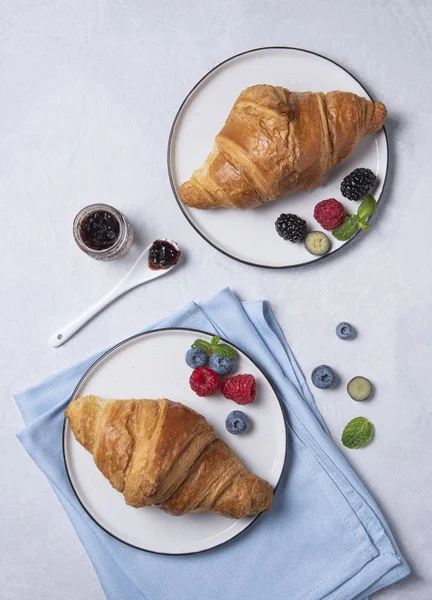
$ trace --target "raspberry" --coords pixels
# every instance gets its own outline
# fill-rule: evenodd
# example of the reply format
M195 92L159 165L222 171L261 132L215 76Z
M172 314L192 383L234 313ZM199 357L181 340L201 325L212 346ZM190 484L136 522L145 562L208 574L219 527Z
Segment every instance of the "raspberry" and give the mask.
M314 217L323 228L327 230L332 230L337 228L344 222L346 214L343 205L334 198L328 199L320 202L315 206L314 213Z
M238 404L245 405L254 401L256 392L256 382L254 376L249 374L240 374L227 378L222 384L221 391L225 398L233 400Z
M219 386L219 376L213 370L203 367L199 367L194 369L190 377L190 387L199 397L207 397L213 395L217 390Z

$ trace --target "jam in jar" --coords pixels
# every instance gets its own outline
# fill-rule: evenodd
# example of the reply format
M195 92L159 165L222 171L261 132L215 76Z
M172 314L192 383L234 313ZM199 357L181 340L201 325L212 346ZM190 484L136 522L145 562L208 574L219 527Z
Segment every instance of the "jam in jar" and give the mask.
M133 231L131 225L125 216L114 208L108 205L102 204L95 204L82 209L75 218L73 229L75 240L79 247L90 256L99 260L109 260L122 256L129 250L133 240Z

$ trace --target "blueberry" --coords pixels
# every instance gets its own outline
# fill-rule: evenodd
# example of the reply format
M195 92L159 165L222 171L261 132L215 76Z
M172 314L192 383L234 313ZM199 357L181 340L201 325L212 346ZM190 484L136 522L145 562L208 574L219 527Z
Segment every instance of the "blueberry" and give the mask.
M187 351L186 356L186 362L188 366L194 369L198 367L202 367L206 365L208 361L208 357L205 351L201 349L197 348L192 348Z
M215 354L211 354L210 360L209 367L213 370L220 375L227 375L231 372L234 367L235 359L231 358L226 358Z
M364 377L358 376L350 380L348 384L347 389L348 393L353 400L357 401L361 401L368 400L371 396L373 391L373 387L370 381Z
M332 368L326 365L321 365L314 369L311 376L312 382L315 386L321 389L327 389L331 387L335 384L336 378L335 373Z
M337 325L336 329L336 333L339 338L343 340L349 340L353 339L356 335L356 332L354 328L350 323L346 322L342 322Z
M250 425L250 421L248 417L245 413L241 411L235 410L230 413L226 418L225 424L228 432L235 435L240 434L247 431Z

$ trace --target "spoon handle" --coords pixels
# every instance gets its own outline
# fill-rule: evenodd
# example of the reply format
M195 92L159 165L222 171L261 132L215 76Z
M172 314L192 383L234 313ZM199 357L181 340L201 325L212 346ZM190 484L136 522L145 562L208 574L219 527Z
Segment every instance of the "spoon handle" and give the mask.
M101 299L93 305L82 314L64 327L55 332L49 339L49 344L53 347L59 347L73 336L79 329L104 308L113 301L131 288L120 285L117 285Z
M154 280L164 275L169 272L175 267L177 263L173 264L167 268L156 270L149 268L149 254L152 244L145 248L130 269L117 285L101 299L80 316L72 321L67 325L53 334L48 341L52 347L59 347L72 337L76 332L100 311L117 298L132 289L147 282ZM164 240L177 249L180 257L180 251L176 243L171 240Z

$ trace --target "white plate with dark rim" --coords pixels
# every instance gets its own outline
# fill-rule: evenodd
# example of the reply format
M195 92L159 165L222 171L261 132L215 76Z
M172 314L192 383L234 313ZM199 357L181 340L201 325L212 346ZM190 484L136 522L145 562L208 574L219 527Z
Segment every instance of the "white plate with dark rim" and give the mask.
M384 128L375 134L367 136L360 142L350 156L324 176L322 186L310 191L293 193L255 209L244 211L229 209L203 210L193 209L183 205L178 196L179 186L190 177L195 169L202 165L240 92L248 86L263 83L283 86L294 91L320 91L343 90L372 99L362 84L345 69L330 59L310 51L286 47L268 47L251 50L234 56L216 66L197 83L180 106L171 129L168 147L168 172L173 192L184 215L197 232L216 249L235 260L255 266L270 268L288 268L315 262L336 252L348 242L339 242L328 232L332 245L329 254L317 257L309 253L303 244L293 244L285 241L276 234L274 223L282 212L294 213L305 219L310 230L322 230L312 215L315 205L321 200L334 197L343 203L349 213L356 212L359 203L346 200L340 194L340 184L343 177L359 166L370 168L378 177L373 193L378 202L383 190L388 168L388 144Z
M270 382L254 362L238 349L235 373L252 373L257 381L257 397L253 404L242 407L218 394L210 398L200 398L189 387L190 369L184 361L185 353L198 336L208 340L209 334L187 329L164 329L138 335L119 344L98 360L86 373L75 390L71 399L89 394L97 395L104 399L150 398L164 397L183 403L205 416L220 438L229 445L250 471L264 478L276 489L282 473L287 449L286 426L282 406ZM201 552L224 544L246 530L258 517L235 520L212 514L191 514L180 517L171 516L154 507L136 509L126 505L122 495L115 490L95 466L92 456L75 440L68 421L65 420L63 435L63 450L66 469L72 488L85 511L102 529L120 541L139 549L160 554L181 555ZM252 419L253 429L245 435L232 436L225 430L225 417L234 409L242 409Z

